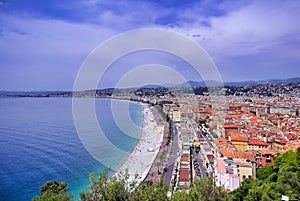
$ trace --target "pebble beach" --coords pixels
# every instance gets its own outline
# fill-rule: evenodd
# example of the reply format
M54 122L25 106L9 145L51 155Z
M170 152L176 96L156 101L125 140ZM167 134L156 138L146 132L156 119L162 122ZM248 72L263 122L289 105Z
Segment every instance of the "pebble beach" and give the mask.
M135 178L136 174L138 176L137 181L139 183L145 179L159 151L162 141L163 137L163 133L162 126L157 125L156 119L153 114L151 110L152 110L148 105L144 105L143 114L143 122L140 139L138 141L136 145L133 149L130 155L127 159L116 171L113 176L117 176L121 173L125 173L127 169L129 176L129 182L132 182Z

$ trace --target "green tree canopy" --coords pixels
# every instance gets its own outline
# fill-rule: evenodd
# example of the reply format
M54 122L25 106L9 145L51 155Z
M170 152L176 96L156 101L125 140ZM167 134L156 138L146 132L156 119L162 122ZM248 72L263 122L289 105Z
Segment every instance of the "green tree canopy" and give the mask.
M40 196L36 196L31 200L34 201L68 201L72 199L73 197L73 195L68 194L67 191L67 183L65 182L59 182L56 180L52 181L47 181L40 189Z

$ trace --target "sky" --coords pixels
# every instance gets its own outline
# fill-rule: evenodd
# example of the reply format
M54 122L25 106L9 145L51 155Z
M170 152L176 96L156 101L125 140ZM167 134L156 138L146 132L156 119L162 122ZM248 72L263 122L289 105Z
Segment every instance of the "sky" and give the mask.
M300 22L300 1L294 0L256 0L199 0L195 1L161 0L146 1L124 0L113 1L109 0L77 0L73 1L61 0L42 1L38 0L0 0L0 90L72 90L77 76L84 61L94 49L112 37L127 31L146 28L158 28L177 32L194 41L204 49L214 62L223 81L238 81L275 79L282 79L300 76ZM99 83L99 88L113 87L128 74L128 80L133 79L132 86L136 77L154 79L159 77L160 82L181 82L185 80L200 80L202 75L196 75L191 65L176 56L161 52L151 51L134 52L121 58L107 70L106 75ZM173 74L168 73L172 69Z

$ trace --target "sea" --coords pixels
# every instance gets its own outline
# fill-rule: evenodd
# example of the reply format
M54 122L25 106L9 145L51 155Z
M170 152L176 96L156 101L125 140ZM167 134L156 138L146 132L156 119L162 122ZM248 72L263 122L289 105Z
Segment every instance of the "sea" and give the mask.
M88 176L91 172L97 174L107 168L107 164L103 164L94 158L85 147L80 139L74 124L72 109L72 98L0 98L0 201L30 201L35 195L39 195L39 188L49 180L55 180L68 182L69 192L74 194L75 200L79 200L79 192L88 190L89 181ZM128 106L128 111L119 110L117 115L121 116L127 112L134 123L139 129L133 129L134 135L127 135L118 126L115 122L113 113L111 109L111 105L123 105L124 101L104 99L94 99L95 105L96 116L107 137L112 144L126 152L130 153L131 150L138 141L138 137L132 137L140 135L143 119L142 114L143 106L139 104L131 102L125 102ZM100 157L105 157L105 150L101 150L101 146L95 146L93 147ZM113 163L121 164L126 160L126 156L120 160L118 156ZM125 119L121 119L121 121L128 121Z

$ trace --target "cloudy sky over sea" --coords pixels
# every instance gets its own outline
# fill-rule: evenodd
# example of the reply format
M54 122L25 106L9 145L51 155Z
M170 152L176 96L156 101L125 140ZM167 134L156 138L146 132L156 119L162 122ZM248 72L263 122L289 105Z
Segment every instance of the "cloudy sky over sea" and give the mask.
M292 0L283 1L279 0L268 1L230 0L201 0L195 1L187 0L183 1L173 0L138 1L124 0L115 1L107 0L87 0L69 1L53 0L49 1L29 0L25 1L17 0L0 0L0 90L69 90L73 88L74 81L82 63L92 50L109 38L126 31L143 28L159 28L176 31L190 38L200 44L211 57L215 63L223 80L228 81L257 80L276 78L286 78L300 76L300 26L298 20L300 16L300 1ZM130 71L133 65L145 65L151 63L157 63L172 67L180 74L190 74L190 79L198 79L193 76L194 72L187 69L187 64L181 60L172 56L149 51L138 53L115 63L115 69L126 68ZM112 81L119 70L113 70L109 78L103 83L103 87L110 87L114 85Z

